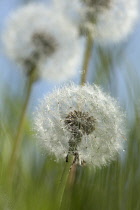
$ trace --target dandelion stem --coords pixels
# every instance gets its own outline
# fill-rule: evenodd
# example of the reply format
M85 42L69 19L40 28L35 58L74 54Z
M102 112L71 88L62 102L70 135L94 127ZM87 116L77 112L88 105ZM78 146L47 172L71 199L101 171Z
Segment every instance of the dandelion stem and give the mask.
M84 58L83 63L81 78L81 85L84 85L86 82L87 75L88 71L89 63L91 57L93 46L93 39L91 35L89 34L91 33L88 33L86 43Z
M82 86L86 83L86 79L88 71L89 63L90 60L93 47L93 39L90 34L91 33L88 33L86 43L85 52L83 64L83 68L81 69L83 69L81 77L81 84ZM76 164L73 164L70 172L68 180L69 186L70 189L71 187L71 190L75 181L77 166Z
M73 161L73 157L74 156L70 155L69 156L68 162L65 163L64 169L60 180L58 185L57 196L57 202L58 210L60 210L62 206L62 202L64 194L65 189L67 182L70 171Z
M80 84L83 86L86 82L87 75L88 71L89 64L92 52L93 46L93 39L90 34L91 33L88 33L86 42L85 53L83 63L81 78ZM73 164L71 167L71 168L68 179L68 183L70 191L72 190L75 180L76 176L77 164Z
M16 134L13 147L11 157L9 164L9 177L13 178L12 177L12 176L16 162L19 148L22 142L22 137L24 126L25 120L25 116L28 104L29 101L32 88L33 80L32 73L28 78L27 84L27 88L25 102L24 102L20 118L17 130L17 134Z

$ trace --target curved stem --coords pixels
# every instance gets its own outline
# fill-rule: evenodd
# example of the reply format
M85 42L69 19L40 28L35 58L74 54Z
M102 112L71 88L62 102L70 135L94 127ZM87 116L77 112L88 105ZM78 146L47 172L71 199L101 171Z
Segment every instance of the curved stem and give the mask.
M62 205L62 202L63 198L66 185L68 178L71 168L71 167L73 163L73 157L74 156L70 155L69 156L68 162L65 163L64 169L60 180L58 185L57 196L57 204L58 210L61 209Z
M90 60L92 52L93 46L93 39L89 33L87 36L86 45L84 57L83 65L82 69L81 80L80 84L83 85L87 82L86 81L88 70Z
M8 176L12 178L12 176L16 162L17 157L18 153L17 155L20 146L22 142L22 137L24 126L25 121L25 117L26 111L30 97L33 81L32 75L30 75L28 81L26 96L25 101L23 105L23 106L19 122L17 130L17 132L14 143L12 151L11 158L9 164L9 172Z

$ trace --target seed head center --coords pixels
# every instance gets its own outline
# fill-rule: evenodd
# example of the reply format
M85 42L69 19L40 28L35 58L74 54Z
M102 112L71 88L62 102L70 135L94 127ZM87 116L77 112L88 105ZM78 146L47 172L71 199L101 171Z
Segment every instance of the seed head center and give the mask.
M41 32L43 33L35 32L37 33L34 33L32 37L32 41L36 49L36 53L38 53L40 55L44 54L45 56L49 56L53 54L56 51L57 45L55 38L49 34L45 33Z
M110 3L110 0L81 0L84 2L89 6L94 7L108 7Z
M82 137L84 135L88 135L92 133L95 129L95 119L92 115L91 117L88 112L84 112L78 111L74 110L76 111L71 112L67 115L65 119L65 123L67 130L71 132L72 136L77 139Z
M49 34L42 32L38 32L34 33L31 40L34 47L32 52L30 56L26 59L24 60L24 64L27 70L27 74L31 74L29 73L33 70L31 69L36 69L36 67L38 63L41 58L45 58L47 61L47 58L53 54L57 49L58 45L54 37Z

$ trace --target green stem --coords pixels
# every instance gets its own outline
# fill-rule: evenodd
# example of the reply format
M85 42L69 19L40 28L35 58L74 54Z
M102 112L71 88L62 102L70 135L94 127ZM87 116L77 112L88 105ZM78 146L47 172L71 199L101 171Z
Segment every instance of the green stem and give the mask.
M90 34L87 35L86 46L85 51L83 64L81 78L81 82L80 82L82 86L86 83L86 81L88 70L90 60L92 52L93 46L93 39Z
M60 180L59 181L57 193L57 206L58 208L56 209L60 210L62 206L62 202L64 194L65 189L67 182L71 166L72 166L73 161L73 157L74 156L70 155L69 156L68 162L65 162L65 164L63 172Z
M17 130L17 132L14 143L12 151L11 158L9 164L9 172L8 174L11 179L13 174L13 173L17 158L19 149L23 139L22 137L24 126L25 120L25 116L27 108L31 93L33 81L32 75L30 75L28 81L26 96L25 101L23 105L23 106L19 122Z

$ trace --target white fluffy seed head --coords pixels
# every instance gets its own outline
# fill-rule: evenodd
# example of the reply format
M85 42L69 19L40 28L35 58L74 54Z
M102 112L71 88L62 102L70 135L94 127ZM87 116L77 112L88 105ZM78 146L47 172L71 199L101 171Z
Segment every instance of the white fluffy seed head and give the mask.
M75 21L82 31L82 33L85 33L90 32L95 40L100 43L105 44L115 42L115 43L120 41L124 39L133 31L134 27L135 24L138 18L138 0L99 0L71 0L70 2L63 0L54 0L55 4L59 4L59 7L63 8L63 13L65 11L64 10L68 11L72 11L71 12L69 16L72 19L76 17L78 21Z
M111 0L110 3L110 7L109 9L105 9L97 18L97 23L95 29L94 29L93 27L93 34L95 30L95 38L101 42L105 43L106 42L110 42L110 40L114 42L118 42L123 39L127 37L133 30L138 17L138 0Z
M74 25L61 14L56 12L56 10L52 7L48 7L43 4L33 3L35 4L29 4L21 8L20 8L9 17L3 36L3 38L7 54L13 60L27 70L31 68L36 68L38 72L39 77L41 77L57 81L67 80L76 74L75 70L80 63L81 51L81 40L79 40L77 29ZM69 71L66 70L69 69Z
M37 135L42 145L47 151L47 152L55 155L57 159L61 159L67 156L67 153L78 154L80 160L92 165L95 167L99 167L106 164L112 160L116 158L117 154L122 150L125 133L124 124L124 115L120 109L116 101L108 95L103 92L97 85L92 86L88 85L83 86L83 87L71 84L60 89L55 91L49 95L44 98L34 113L35 119L34 118L35 130L37 131Z

